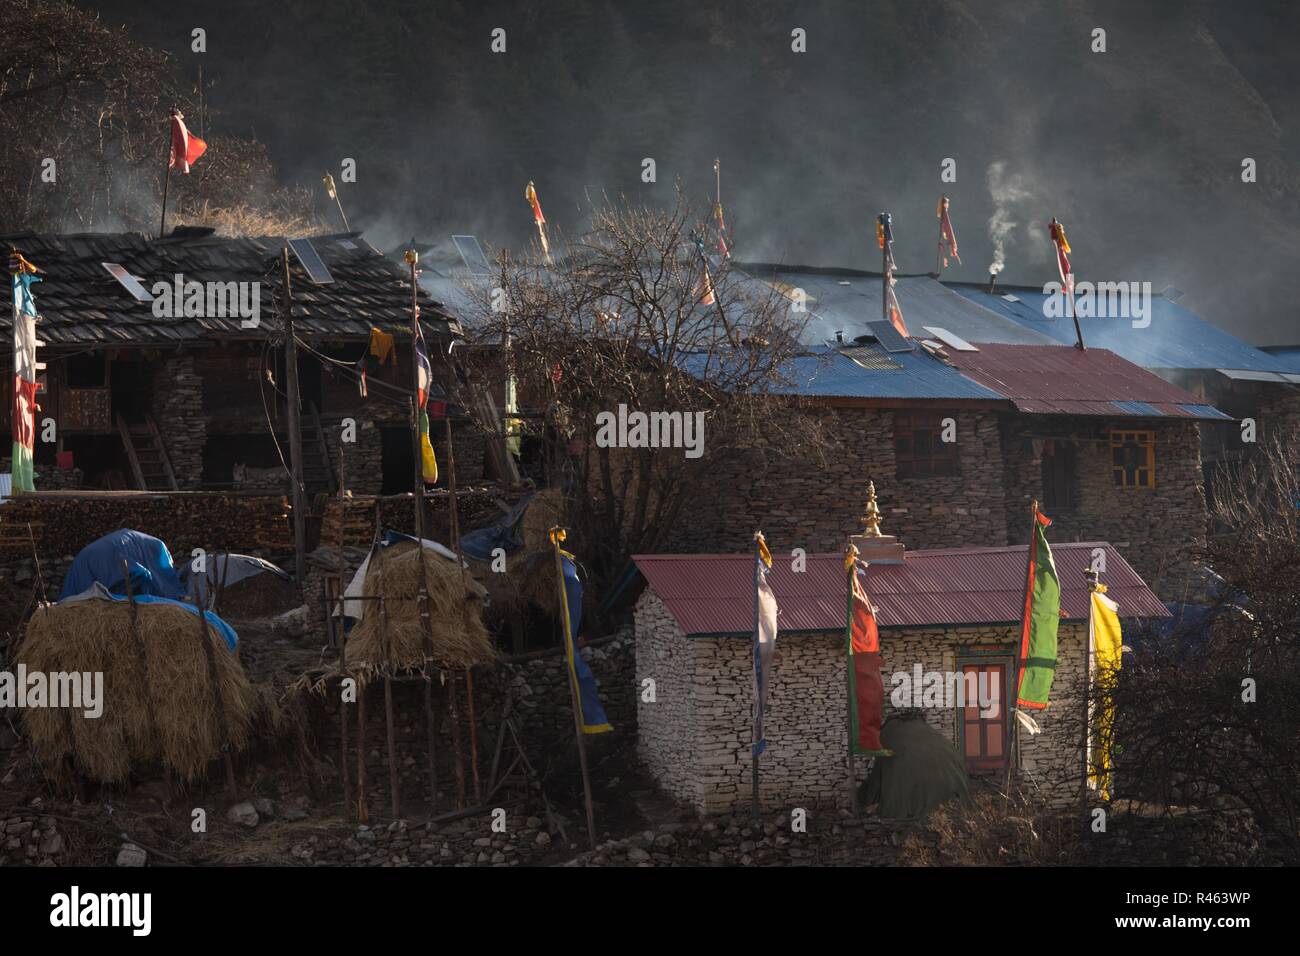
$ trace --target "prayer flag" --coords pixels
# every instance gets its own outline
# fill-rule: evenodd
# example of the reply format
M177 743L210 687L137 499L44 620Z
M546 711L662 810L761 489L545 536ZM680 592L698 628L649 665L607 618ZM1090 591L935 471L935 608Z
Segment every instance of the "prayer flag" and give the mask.
M1051 523L1050 518L1035 510L1033 529L1028 549L1027 581L1022 619L1022 635L1019 659L1020 673L1017 706L1033 709L1046 709L1057 661L1057 649L1060 614L1060 585L1052 554L1043 530Z
M566 659L572 681L578 690L578 700L583 734L598 734L612 730L600 701L597 682L589 666L578 651L576 644L582 613L583 587L577 575L576 560L572 554L559 549L563 578L565 601L562 608L565 640Z
M851 738L850 745L854 753L885 757L891 754L881 743L880 733L883 717L884 694L878 634L875 612L858 576L856 557L851 553L846 562L846 571L849 581L846 628L847 660Z
M168 164L170 168L179 168L183 174L189 174L191 165L204 153L207 147L206 142L190 134L179 111L173 110L171 115L172 123L171 150Z
M778 628L778 607L774 593L767 579L767 575L772 565L772 558L761 532L756 537L755 566L755 597L756 625L753 650L754 664L754 689L755 695L752 754L757 756L765 751L767 744L765 737L763 718Z

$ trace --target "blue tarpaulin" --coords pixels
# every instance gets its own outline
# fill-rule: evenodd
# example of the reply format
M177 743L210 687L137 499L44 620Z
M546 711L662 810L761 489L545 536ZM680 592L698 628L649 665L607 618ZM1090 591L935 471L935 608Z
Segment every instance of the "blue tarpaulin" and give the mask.
M60 599L77 595L98 582L114 594L126 594L122 563L126 560L133 593L138 596L145 595L176 599L184 595L167 546L159 539L131 529L121 529L104 536L83 548L74 560L66 576Z
M125 602L129 599L121 594L112 593L101 584L95 582L82 592L60 599L59 605L89 600L110 600L118 602ZM236 631L226 622L211 611L204 610L202 614L208 623L223 639L232 652L237 648L238 638ZM198 609L195 605L172 599L147 594L134 596L137 604L164 604L176 606L191 614L199 614Z
M505 515L489 526L474 530L462 537L461 547L464 554L474 559L486 561L491 559L496 548L502 548L507 554L511 554L523 547L524 543L520 526L524 515L534 496L530 495L518 503Z

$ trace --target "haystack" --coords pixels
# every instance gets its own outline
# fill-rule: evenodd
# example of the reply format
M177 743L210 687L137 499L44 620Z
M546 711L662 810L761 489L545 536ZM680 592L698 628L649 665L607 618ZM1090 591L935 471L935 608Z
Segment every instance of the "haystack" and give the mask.
M59 780L67 777L66 757L71 756L74 768L87 778L104 782L125 782L134 768L163 766L187 783L204 778L210 762L218 757L223 739L238 751L248 740L253 693L236 656L208 622L204 624L224 702L224 724L216 708L207 653L201 643L197 617L178 606L142 603L136 608L138 637L131 630L131 607L125 602L87 600L41 607L34 612L14 659L30 672L103 672L103 714L89 719L81 709L27 708L22 714L35 754L48 774Z
M364 583L364 595L386 598L382 608L378 602L366 602L363 619L349 633L346 650L348 670L363 673L397 674L423 671L425 631L421 624L418 600L420 549L412 542L401 542L377 550L370 560ZM483 624L482 609L486 590L468 574L463 575L456 562L425 547L423 557L429 612L432 623L432 659L435 667L462 669L478 664L493 664L499 657Z
M533 495L519 523L519 531L523 547L507 558L507 573L494 572L489 561L470 560L471 571L485 586L490 596L490 613L498 620L506 620L530 606L553 618L560 614L553 550L548 534L551 527L564 523L564 497L557 489L547 489Z

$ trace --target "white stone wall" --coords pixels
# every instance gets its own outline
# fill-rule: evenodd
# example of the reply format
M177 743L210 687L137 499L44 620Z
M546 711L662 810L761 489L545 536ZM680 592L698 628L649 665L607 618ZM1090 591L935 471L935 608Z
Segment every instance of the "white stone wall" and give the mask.
M748 638L685 637L652 590L645 591L636 610L637 680L655 679L656 703L638 703L639 754L665 791L704 812L719 812L746 807L750 800L752 692L751 644ZM779 636L766 714L768 749L761 759L761 803L766 808L847 804L849 797L846 767L847 720L843 634ZM1081 755L1082 682L1086 624L1061 623L1058 662L1050 708L1034 715L1044 732L1036 736L1020 733L1022 786L1059 806L1071 802L1078 792ZM954 628L931 628L881 632L881 646L886 698L885 717L891 713L892 673L921 664L923 671L954 671L963 645L999 645L1013 658L1018 639L1018 626ZM922 709L926 720L956 744L958 740L958 711L947 706ZM870 761L857 759L857 780L865 778Z
M647 588L635 609L638 754L663 789L687 805L700 806L703 800L695 725L693 642L683 635L657 595ZM645 701L644 680L654 680L655 701Z

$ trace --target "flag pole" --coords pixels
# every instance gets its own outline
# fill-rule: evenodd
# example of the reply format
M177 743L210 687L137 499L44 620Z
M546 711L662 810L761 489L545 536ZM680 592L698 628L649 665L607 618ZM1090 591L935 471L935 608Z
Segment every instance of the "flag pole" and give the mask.
M754 590L753 641L752 650L754 673L754 711L751 729L751 816L756 823L759 817L759 778L760 774L759 725L762 703L760 680L765 679L767 675L760 675L759 664L760 647L759 642L759 590L761 553L760 552L761 531L756 531L754 537Z
M848 783L851 812L855 818L859 812L856 780L856 767L854 749L854 700L855 696L852 653L853 587L853 577L856 572L856 561L859 551L853 544L849 542L845 554L846 586L846 681L846 723L848 748L847 761Z
M422 410L418 405L420 377L419 346L420 335L417 272L418 254L413 247L405 252L405 261L408 266L411 286L411 301L410 305L412 344L411 360L414 390L412 405L414 411L413 428L414 482L414 531L418 541L417 554L419 581L417 591L418 612L420 616L424 665L422 696L426 728L426 771L430 788L429 807L430 817L434 814L438 799L436 761L436 722L432 700L432 622L429 606L423 542L424 534L424 495L420 414ZM326 173L327 184L333 192L333 177ZM447 692L454 695L454 684ZM460 759L458 746L455 759Z
M944 202L947 197L942 195L939 204L940 215L937 217L939 222L939 236L937 245L936 264L935 273L937 278L941 278L944 258L943 254L944 246L944 236L942 212Z
M1092 721L1091 684L1093 679L1095 650L1094 643L1094 620L1092 594L1098 590L1098 573L1090 567L1084 570L1084 576L1089 595L1089 607L1088 628L1085 649L1085 668L1083 696L1083 777L1081 791L1085 803L1090 789L1089 783L1092 772Z
M549 530L549 537L552 544L560 605L566 656L570 662L567 668L569 676L571 706L574 718L576 739L583 785L587 827L590 845L594 849L596 842L592 794L583 735L583 727L579 691L574 660L578 651L571 621L561 555L560 543L568 534L562 527L555 526Z
M164 186L162 196L162 205L158 239L164 238L170 176L172 165L173 136L172 125L173 121L169 121L167 133L167 156L164 171ZM174 106L169 116L174 116L175 110Z
M886 321L890 320L889 299L889 290L890 272L888 267L889 259L889 239L882 233L881 249L882 253L882 318ZM883 212L881 222L883 228Z
M1022 645L1017 654L1017 668L1013 698L1015 702L1010 715L1012 719L1012 744L1008 757L1006 781L1006 800L1009 801L1013 768L1018 756L1020 739L1019 702L1019 687L1024 660L1022 658L1024 652L1022 631ZM1034 498L1031 502L1031 520L1030 535L1028 539L1025 576L1026 582L1026 590L1022 605L1022 629L1026 626L1023 613L1032 593L1033 583L1029 578L1029 570L1032 564L1036 539L1036 529L1038 510L1038 500Z

